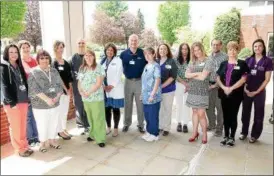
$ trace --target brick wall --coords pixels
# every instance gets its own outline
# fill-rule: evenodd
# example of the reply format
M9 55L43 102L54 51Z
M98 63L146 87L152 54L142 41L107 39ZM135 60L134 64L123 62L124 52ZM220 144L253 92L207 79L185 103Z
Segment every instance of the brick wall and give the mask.
M9 130L9 124L5 113L2 104L1 106L1 145L8 143L10 141Z
M257 35L261 37L265 42L265 43L267 46L268 34L269 33L273 32L273 14L268 14L270 15L266 15L248 16L242 16L241 19L241 37L240 42L241 48L248 47L246 48L252 49L252 42L258 38ZM255 21L257 25L256 30L257 28L257 32L253 27L252 29L252 25L254 21L254 17L255 17Z
M4 111L2 104L1 107L1 142L0 140L1 144L1 145L5 144L9 142L10 142L9 128L9 124L7 119L6 114ZM75 108L73 104L73 100L71 95L70 102L70 103L68 115L68 120L71 119L75 118Z

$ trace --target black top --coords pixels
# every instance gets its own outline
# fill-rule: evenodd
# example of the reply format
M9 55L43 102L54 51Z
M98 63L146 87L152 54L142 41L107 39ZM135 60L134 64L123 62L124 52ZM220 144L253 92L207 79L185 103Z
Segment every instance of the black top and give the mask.
M71 71L71 68L69 64L66 60L64 60L64 64L59 64L58 61L55 60L53 63L53 67L59 72L61 78L65 85L68 90L69 88L69 82L70 84L73 80L72 79ZM64 93L66 94L65 90Z
M172 77L174 80L173 79L172 84L175 84L177 76L178 68L174 59L170 58L169 57L163 65L165 66L164 69L161 69L161 83L164 83L168 78ZM160 60L158 58L156 62L160 64Z
M248 74L249 72L250 71L248 66L245 61L241 60L236 61L238 62L236 66L235 65L231 75L231 79L229 85L230 86L232 86L239 81L242 77L243 76ZM228 61L223 61L217 71L217 73L220 77L221 82L225 85L226 85L226 73L227 69ZM233 97L242 99L243 97L244 83L242 86L232 91L232 93L228 95L231 97ZM218 95L220 98L224 98L229 97L225 94L223 90L224 89L219 88Z
M18 86L19 84L16 81L17 76L15 75L16 73L13 69L10 63L4 60L1 60L1 93L3 96L3 101L4 105L10 105L11 108L15 106L16 106L17 103L22 102L28 102L28 98L26 96L22 97L21 95L18 95L19 88ZM19 64L18 67L19 68L18 71L19 71L22 77L22 84L19 85L23 85L24 85L26 89L26 92L23 93L24 95L28 93L27 92L28 87L26 77L23 66ZM17 98L20 96L20 99Z

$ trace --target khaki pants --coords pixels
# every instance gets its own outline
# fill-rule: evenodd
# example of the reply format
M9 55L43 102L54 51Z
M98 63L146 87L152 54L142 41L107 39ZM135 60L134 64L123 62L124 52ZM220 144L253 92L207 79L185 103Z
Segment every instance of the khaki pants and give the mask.
M159 123L159 128L165 131L170 131L171 127L172 111L173 101L175 92L173 91L174 92L164 93L162 95L162 99L160 108Z

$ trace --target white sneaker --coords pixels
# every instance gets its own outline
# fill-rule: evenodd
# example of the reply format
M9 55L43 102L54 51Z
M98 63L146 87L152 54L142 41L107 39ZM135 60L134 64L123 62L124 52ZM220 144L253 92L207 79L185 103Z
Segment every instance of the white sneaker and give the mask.
M151 135L145 139L147 142L158 141L159 137L157 135L157 137L153 135Z
M146 134L142 136L142 139L146 140L150 135L151 134L147 133Z

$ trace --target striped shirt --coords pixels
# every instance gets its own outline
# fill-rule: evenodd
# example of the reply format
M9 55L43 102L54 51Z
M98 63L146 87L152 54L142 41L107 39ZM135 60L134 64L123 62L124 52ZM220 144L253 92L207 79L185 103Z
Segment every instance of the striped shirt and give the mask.
M216 52L214 56L213 53L208 57L212 60L213 65L214 63L214 68L215 68L213 72L211 72L210 77L210 82L216 82L217 75L216 73L219 68L221 63L226 60L228 59L228 58L227 54L226 54L222 52L218 52L217 54Z

